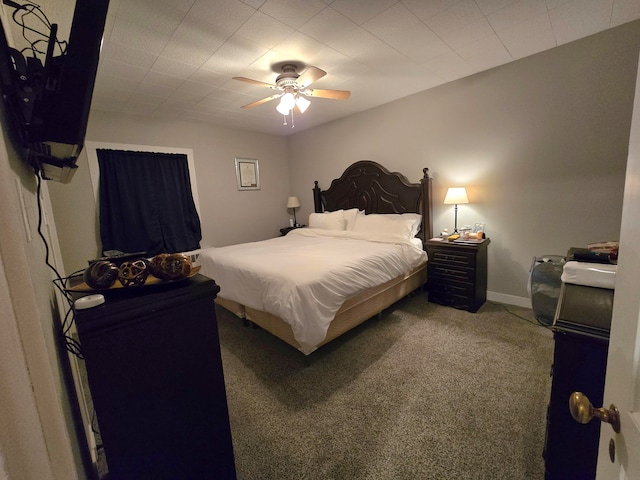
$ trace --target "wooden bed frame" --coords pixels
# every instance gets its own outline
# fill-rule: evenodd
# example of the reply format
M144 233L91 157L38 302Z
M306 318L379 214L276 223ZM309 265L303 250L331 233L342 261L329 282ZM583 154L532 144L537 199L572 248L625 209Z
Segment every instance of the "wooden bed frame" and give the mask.
M313 189L315 212L319 213L344 209L357 208L368 213L420 213L423 217L422 224L418 236L423 242L432 237L431 196L431 180L428 174L428 168L423 168L423 177L419 183L410 183L402 174L389 171L374 161L357 161L347 168L340 178L333 180L328 190L321 190L317 180ZM396 278L382 285L368 289L346 300L330 324L326 337L319 346L327 343L379 313L383 310L425 284L427 279L426 262L409 273ZM294 347L300 349L289 324L280 318L266 312L255 310L235 302L218 297L215 302L238 316L254 323Z

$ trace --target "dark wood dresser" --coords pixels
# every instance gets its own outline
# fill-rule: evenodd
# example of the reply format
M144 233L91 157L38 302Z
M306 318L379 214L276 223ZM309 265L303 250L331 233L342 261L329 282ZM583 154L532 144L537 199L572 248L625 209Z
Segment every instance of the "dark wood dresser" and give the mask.
M601 422L594 420L582 425L572 418L569 408L569 397L574 392L583 392L594 406L603 405L609 338L614 299L614 290L566 283L562 283L552 329L554 333L554 354L551 372L552 376L551 390L547 413L547 425L544 451L545 467L545 480L563 480L570 479L595 480L601 427ZM577 249L570 249L567 259L572 260L572 253Z
M76 312L77 329L86 365L89 386L95 409L109 471L109 480L141 479L236 479L235 466L214 304L219 288L214 281L199 274L191 278L177 283L127 289L110 290L103 305Z
M575 391L584 393L595 406L603 405L604 389L608 349L608 337L585 335L581 331L561 330L554 328L554 354L552 368L552 384L547 413L547 428L543 456L545 460L545 480L564 480L569 479L592 480L596 479L596 471L601 423L595 420L583 425L572 418L569 408L569 396Z
M465 244L446 241L426 241L425 246L428 256L428 276L427 287L430 302L436 303L474 312L478 310L486 300L487 282L487 249L490 239L485 239L481 242L476 244Z

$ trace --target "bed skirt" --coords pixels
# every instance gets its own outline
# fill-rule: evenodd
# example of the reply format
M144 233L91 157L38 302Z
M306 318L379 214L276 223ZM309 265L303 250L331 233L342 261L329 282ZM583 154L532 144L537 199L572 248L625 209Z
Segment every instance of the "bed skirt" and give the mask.
M339 310L329 326L326 337L317 347L324 345L379 313L394 303L425 284L427 279L427 270L425 262L409 273L391 280L379 286L370 288L347 299ZM236 302L218 296L215 302L239 317L249 320L294 347L300 350L300 346L296 340L290 325L280 318L269 313L247 307Z

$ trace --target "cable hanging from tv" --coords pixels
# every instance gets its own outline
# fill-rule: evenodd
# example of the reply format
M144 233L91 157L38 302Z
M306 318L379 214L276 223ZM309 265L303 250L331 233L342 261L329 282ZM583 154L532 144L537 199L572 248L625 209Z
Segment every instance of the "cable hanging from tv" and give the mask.
M15 9L12 15L13 20L21 29L22 36L29 45L19 51L24 54L27 51L31 51L34 57L41 55L45 55L50 57L54 54L48 50L53 46L57 46L62 56L66 51L67 45L67 41L59 41L56 37L57 29L57 25L51 23L39 5L33 3L19 4L11 0L3 0L3 3ZM33 23L39 23L41 28L44 27L44 31L39 30ZM29 38L30 33L35 35L41 38L33 39ZM47 47L42 50L38 46L43 44Z

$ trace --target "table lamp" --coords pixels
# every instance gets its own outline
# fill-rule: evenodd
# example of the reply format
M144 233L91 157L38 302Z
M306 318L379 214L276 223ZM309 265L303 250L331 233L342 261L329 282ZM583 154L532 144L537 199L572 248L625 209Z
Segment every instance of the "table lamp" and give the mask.
M469 203L465 187L450 187L447 192L445 197L444 204L455 204L455 213L454 234L458 233L457 226L457 218L458 204L465 204Z
M294 222L294 227L298 227L299 226L297 222L296 215L296 209L301 207L301 205L298 198L295 196L289 196L287 202L287 208L293 210Z

